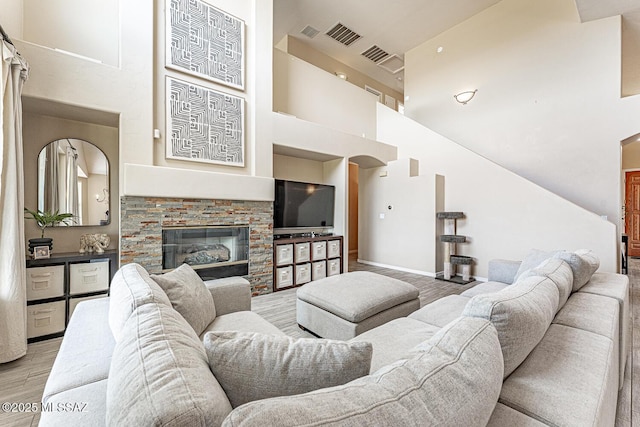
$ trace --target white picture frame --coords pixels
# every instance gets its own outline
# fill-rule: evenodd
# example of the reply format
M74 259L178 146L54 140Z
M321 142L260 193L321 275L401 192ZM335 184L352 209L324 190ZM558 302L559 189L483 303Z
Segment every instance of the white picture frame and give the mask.
M244 99L218 90L167 76L166 81L166 158L241 167L245 165Z
M49 246L35 246L34 249L33 255L33 259L46 259L50 258L50 250Z
M245 90L245 25L244 21L200 0L165 0L165 67L212 81L240 90Z

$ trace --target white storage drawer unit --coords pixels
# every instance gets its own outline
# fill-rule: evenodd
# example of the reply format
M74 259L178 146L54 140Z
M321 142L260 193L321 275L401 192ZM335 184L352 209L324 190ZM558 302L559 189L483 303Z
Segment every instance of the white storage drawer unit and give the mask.
M295 243L295 262L298 263L306 262L310 261L310 245L309 241L304 243Z
M70 294L79 294L107 290L109 286L109 262L107 259L88 263L78 263L70 264Z
M293 262L293 244L288 244L284 245L278 245L276 248L276 264L277 266L288 264Z
M76 252L64 253L52 253L49 258L36 259L26 258L27 287L28 339L29 343L62 336L66 328L66 324L77 304L81 301L107 296L112 275L118 267L118 250L105 250L103 254L89 253L81 254Z
M340 259L331 259L327 261L327 276L331 276L335 275L340 274Z
M317 280L323 278L327 276L327 272L326 261L317 261L312 264L312 280Z
M295 266L295 284L298 285L306 283L311 281L311 266L310 262L305 264L300 264Z
M65 300L27 306L27 338L32 338L64 331L65 327Z
M289 266L285 267L278 267L276 270L276 289L283 289L294 285L293 276L293 266Z
M27 268L26 272L27 286L27 300L31 301L62 296L64 295L64 265L54 265L56 266L35 267Z
M326 259L327 253L326 249L327 249L326 241L318 241L316 242L312 242L312 260L316 261L317 260L322 260Z
M341 249L340 251L341 241L339 240L329 240L327 246L327 257L330 258L336 258L341 256Z

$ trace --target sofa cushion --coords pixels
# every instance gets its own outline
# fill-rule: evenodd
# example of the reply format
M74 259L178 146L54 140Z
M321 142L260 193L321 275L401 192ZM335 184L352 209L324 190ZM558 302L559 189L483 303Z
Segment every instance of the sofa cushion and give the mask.
M557 310L559 294L556 285L549 279L545 277L534 276L523 279L499 292L494 294L477 295L470 300L463 312L463 316L477 317L489 320L496 328L500 342L504 359L504 374L505 378L517 368L543 337Z
M573 294L564 307L558 312L553 321L554 324L559 324L592 332L606 337L616 342L619 342L619 303L615 299L587 293L578 292Z
M234 408L251 401L280 396L290 396L322 388L344 384L369 373L372 353L371 343L358 342L350 343L320 339L302 338L296 339L284 336L242 332L209 332L203 339L211 370L225 391Z
M115 274L110 286L109 325L116 341L119 341L125 322L136 309L141 306L148 303L160 303L171 307L171 303L167 296L157 283L150 278L146 270L138 264L132 263L121 267Z
M525 414L498 402L486 427L508 427L512 426L523 427L547 427L546 425L535 419Z
M77 426L87 426L96 427L105 425L105 410L108 379L101 380L84 384L53 395L45 402L43 400L40 413L41 415L38 425L45 427L60 426L58 427Z
M121 339L116 345L113 355L107 387L106 416L107 425L130 426L150 426L219 425L232 409L227 397L210 370L204 346L194 331L181 315L170 307L160 304L146 304L139 307L126 322Z
M572 291L573 281L573 273L569 265L563 260L559 258L549 258L536 267L526 271L519 276L519 280L533 276L540 276L547 277L552 280L557 287L559 292L559 300L558 309L561 309L567 301Z
M429 324L418 320L407 317L400 317L363 333L349 340L349 342L368 342L372 344L373 349L373 353L370 372L372 373L384 366L390 364L406 357L409 351L418 344L429 339L438 332L441 328Z
M407 317L418 320L437 327L442 328L456 318L460 316L470 299L469 297L457 295L450 295L434 301L428 304L411 314Z
M299 395L254 401L235 409L224 422L223 426L268 426L333 425L370 426L381 425L398 426L421 425L485 426L495 405L501 386L503 369L500 348L495 329L488 322L481 319L459 318L440 331L410 357L383 368L373 374L342 385Z
M573 279L572 290L575 292L587 283L595 271L593 268L596 257L592 253L588 254L589 251L581 250L582 255L572 252L562 250L552 251L544 251L532 249L523 260L516 275L516 281L525 271L536 268L544 261L550 258L558 258L564 260L571 268L573 275Z
M603 336L579 329L562 325L552 324L543 339L524 362L510 377L505 380L500 395L500 403L518 410L547 425L564 426L613 426L615 422L616 408L618 392L617 385L617 360L613 354L615 343Z
M205 329L216 317L216 311L212 295L198 274L187 264L182 264L177 268L170 272L160 275L151 275L151 277L163 290L167 295L174 309L179 312L192 327L199 336Z
M264 334L281 335L285 335L282 331L272 324L256 313L251 311L240 311L217 316L212 323L207 326L200 336L203 340L205 333L213 331L219 332L224 331L249 332L255 332Z
M588 249L579 249L573 252L582 258L589 265L590 271L590 276L592 276L598 269L600 265L600 261L596 254L592 251Z
M459 295L470 298L477 295L490 293L494 293L500 291L508 286L510 286L504 282L494 281L487 281L489 282L480 283L465 291Z
M109 298L102 298L82 302L78 304L65 331L65 334L47 380L41 402L46 403L50 396L88 384L94 383L108 378L112 355L115 345L107 319L109 308Z

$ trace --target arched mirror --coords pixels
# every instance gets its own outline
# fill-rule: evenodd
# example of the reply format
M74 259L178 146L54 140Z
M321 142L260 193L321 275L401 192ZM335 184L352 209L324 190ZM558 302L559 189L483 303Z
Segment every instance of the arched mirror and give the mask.
M85 226L106 225L110 223L109 208L109 162L104 153L92 143L82 140L70 138L66 138L51 142L40 151L38 158L38 209L42 211L65 213L70 213L74 215L74 220L71 226Z

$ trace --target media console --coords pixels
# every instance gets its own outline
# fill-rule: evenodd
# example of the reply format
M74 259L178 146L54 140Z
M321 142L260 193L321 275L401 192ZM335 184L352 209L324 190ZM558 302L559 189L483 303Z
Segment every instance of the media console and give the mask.
M306 236L294 237L280 237L274 240L274 291L300 286L311 281L338 274L343 273L343 236L307 234Z

